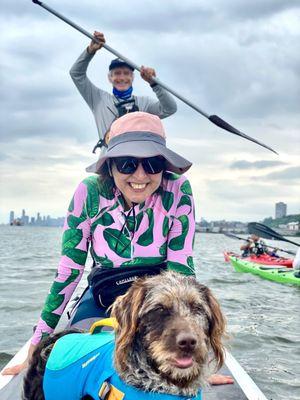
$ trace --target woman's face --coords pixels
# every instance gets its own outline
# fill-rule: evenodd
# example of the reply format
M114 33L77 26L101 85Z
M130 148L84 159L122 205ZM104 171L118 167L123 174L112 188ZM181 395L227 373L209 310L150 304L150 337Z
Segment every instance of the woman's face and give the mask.
M135 172L131 174L124 174L119 172L114 162L112 162L112 173L114 180L116 186L122 193L127 205L131 207L133 203L142 203L158 189L161 183L163 171L156 174L149 174L145 172L141 163L139 163L137 168Z

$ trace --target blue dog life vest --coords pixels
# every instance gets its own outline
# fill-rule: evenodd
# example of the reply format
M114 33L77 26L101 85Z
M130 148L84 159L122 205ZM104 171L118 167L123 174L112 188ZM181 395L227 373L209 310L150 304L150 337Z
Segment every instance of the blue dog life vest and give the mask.
M195 397L180 396L142 391L126 384L121 380L115 370L113 361L114 347L114 332L103 331L99 333L91 334L74 333L61 337L55 344L47 362L44 376L43 385L45 400L79 400L88 395L97 400L186 400L201 400L201 389Z

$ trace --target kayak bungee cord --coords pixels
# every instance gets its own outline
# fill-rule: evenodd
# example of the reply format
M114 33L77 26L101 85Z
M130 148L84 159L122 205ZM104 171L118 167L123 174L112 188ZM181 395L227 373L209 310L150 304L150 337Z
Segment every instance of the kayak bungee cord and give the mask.
M212 123L225 130L259 145L267 149L276 154L279 154L270 147L259 141L243 133L237 129L232 126L217 115L210 115L203 111L199 107L188 100L168 86L155 77L152 77L153 81L182 101L196 111L211 121ZM40 6L63 21L94 41L94 42L99 43L99 42L94 36L84 29L66 17L56 11L42 2L37 0L32 0L32 2ZM131 66L136 70L141 71L141 68L136 64L105 43L101 45L107 50L113 54L120 58Z

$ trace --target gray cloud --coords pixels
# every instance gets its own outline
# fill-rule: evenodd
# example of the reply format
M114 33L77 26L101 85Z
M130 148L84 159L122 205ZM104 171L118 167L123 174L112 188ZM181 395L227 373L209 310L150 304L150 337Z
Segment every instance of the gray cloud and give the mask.
M265 176L264 175L264 179L269 180L284 181L286 185L287 184L288 184L290 180L292 185L297 183L294 181L299 181L300 179L300 168L298 165L297 167L293 167L287 168L281 171L275 172L273 172ZM300 197L298 200L300 201Z
M240 161L236 161L230 165L231 170L232 169L238 169L242 170L249 169L260 169L269 168L271 167L284 165L287 164L281 161L276 161L264 160L256 161L252 162L243 160L238 160Z
M295 50L299 47L300 31L299 23L300 5L298 0L266 0L262 1L218 0L213 2L196 0L160 2L130 0L127 8L109 0L79 2L48 0L47 4L92 32L96 28L105 32L109 44L139 64L151 65L156 68L159 78L209 114L217 114L237 128L275 148L281 155L280 159L263 149L218 128L178 100L178 114L164 121L171 148L193 161L196 173L192 173L195 196L199 199L199 213L203 216L244 216L248 204L257 212L256 204L266 204L262 207L266 213L271 203L285 198L282 182L289 184L288 202L295 208L298 200L300 183L297 157L299 156L300 53ZM72 64L88 43L88 39L29 1L16 2L2 0L1 26L2 30L0 45L1 56L0 135L0 162L8 187L3 210L18 199L18 188L26 183L29 201L38 190L34 184L37 175L44 194L36 193L36 198L43 199L50 197L44 189L59 193L72 187L65 182L72 180L75 168L84 172L84 167L94 160L90 151L97 138L96 128L90 111L71 82L68 72ZM106 71L112 55L104 50L96 55L89 68L88 74L92 81L106 90L111 90L106 78ZM134 84L134 93L153 97L153 92L137 75ZM24 166L26 174L12 169L15 164ZM285 163L291 168L278 171ZM231 206L224 208L224 200ZM255 172L255 181L251 178Z

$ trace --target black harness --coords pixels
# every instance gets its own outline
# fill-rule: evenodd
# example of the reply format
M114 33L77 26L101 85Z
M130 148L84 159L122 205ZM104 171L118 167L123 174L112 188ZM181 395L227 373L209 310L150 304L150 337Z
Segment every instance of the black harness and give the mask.
M108 107L109 110L113 113L116 118L115 119L119 118L128 113L133 112L139 111L139 109L137 105L134 97L132 98L127 100L123 100L115 102L115 106L117 109L118 114L117 115ZM105 141L105 139L100 139L96 144L93 149L93 153L95 153L97 148L107 147L107 145Z

